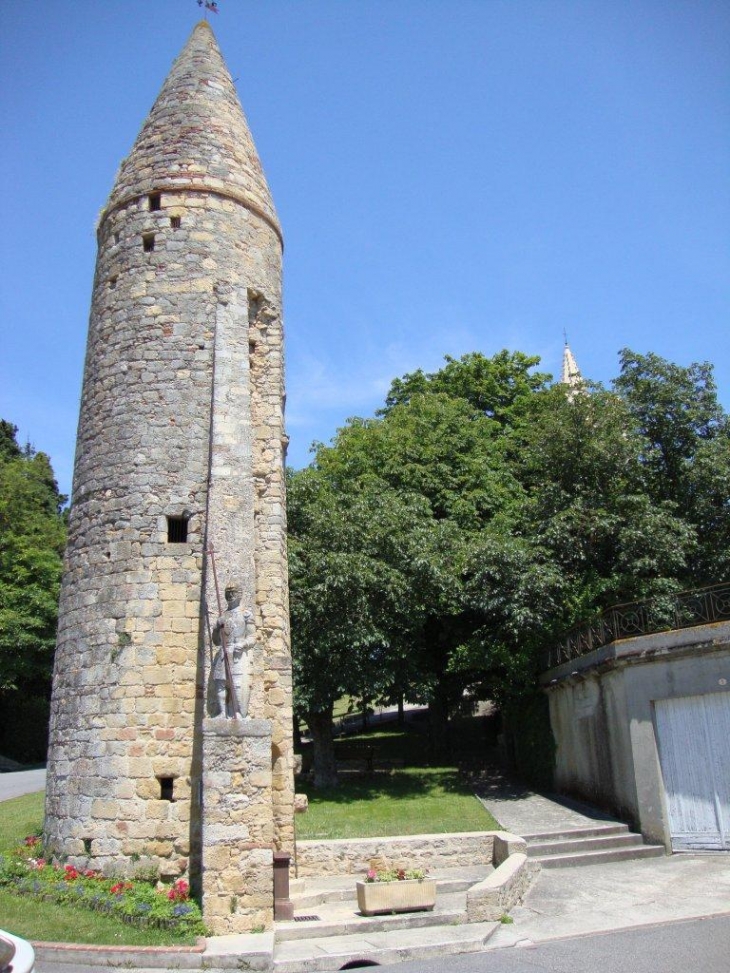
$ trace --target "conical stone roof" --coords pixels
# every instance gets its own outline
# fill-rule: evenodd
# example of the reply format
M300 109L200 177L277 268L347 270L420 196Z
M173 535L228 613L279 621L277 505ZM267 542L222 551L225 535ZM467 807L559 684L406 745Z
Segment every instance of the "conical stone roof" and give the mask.
M198 188L220 192L238 199L265 218L281 235L273 202L254 143L232 80L210 26L206 21L201 21L194 28L184 48L174 63L131 151L121 164L115 184L102 217L121 203L143 194L174 188Z
M564 347L562 367L561 383L573 388L582 387L583 380L579 369L571 350L566 342Z

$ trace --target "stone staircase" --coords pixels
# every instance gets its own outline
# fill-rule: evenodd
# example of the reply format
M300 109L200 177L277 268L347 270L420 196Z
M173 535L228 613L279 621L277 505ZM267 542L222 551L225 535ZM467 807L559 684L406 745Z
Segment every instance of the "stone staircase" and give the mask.
M539 861L543 868L554 868L607 863L641 858L662 857L665 853L664 846L646 844L641 835L631 832L626 824L615 822L568 829L557 831L540 832L522 835L527 842L529 857Z
M307 880L303 891L295 881L291 896L295 911L294 921L276 923L273 969L278 973L309 973L339 970L348 962L365 959L383 966L403 959L420 960L481 950L498 927L498 923L466 923L466 892L470 886L484 878L491 868L463 868L457 873L449 871L434 875L437 881L437 902L433 911L365 917L358 913L355 892L356 875Z

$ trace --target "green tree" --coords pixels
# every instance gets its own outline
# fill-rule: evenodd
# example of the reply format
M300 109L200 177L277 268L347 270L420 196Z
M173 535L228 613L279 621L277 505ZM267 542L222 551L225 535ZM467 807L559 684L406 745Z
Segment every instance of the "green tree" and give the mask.
M424 373L421 369L393 380L382 415L397 405L407 404L415 395L425 393L442 393L451 398L463 398L475 409L503 424L507 424L534 392L544 388L551 378L548 374L532 371L540 362L539 357L503 350L489 358L480 353L470 353L457 360L445 355L445 366L435 373Z
M408 684L408 640L413 619L419 610L418 599L402 568L419 554L411 547L425 512L415 504L406 504L396 492L353 483L351 489L337 489L318 469L309 469L289 474L288 491L289 523L289 552L293 659L295 683L295 709L306 721L313 738L315 786L334 786L337 780L332 733L332 704L343 695L375 698L393 684Z
M59 493L48 456L28 446L21 450L16 441L17 428L4 421L0 425L0 697L6 714L17 710L23 700L35 700L47 705L50 691L61 569L61 559L65 541L65 525L62 510L65 498ZM22 759L42 759L42 745L38 743L22 750L22 737L17 743L21 750L16 751ZM6 718L2 744L5 752L16 743L17 733L9 731ZM38 739L45 740L44 728L39 728Z
M730 419L718 400L713 368L710 363L693 363L686 367L674 364L654 354L641 355L624 348L620 354L621 373L613 385L627 406L632 423L640 438L640 454L647 481L647 491L655 501L673 503L679 516L696 530L698 544L690 553L686 580L688 584L705 584L725 579L730 563Z
M700 577L717 580L730 558L730 454L727 419L718 405L709 366L681 369L655 357L622 352L622 372L613 393L587 382L579 395L533 371L539 359L504 351L490 359L477 354L449 360L438 373L415 372L393 382L384 408L376 419L351 419L329 446L319 446L312 467L300 474L294 492L292 601L297 693L308 700L323 686L328 704L344 692L392 698L400 692L429 703L434 741L446 742L446 719L468 692L507 702L532 692L542 653L564 630L615 603L670 593ZM344 611L343 592L358 606L354 624ZM297 506L307 494L308 519L298 517ZM350 672L330 685L326 681L345 669L350 658ZM321 599L317 616L310 611L315 596ZM298 612L310 612L299 632ZM339 660L325 674L324 659Z
M613 603L647 597L679 587L697 539L693 528L677 515L675 503L653 498L647 488L641 438L633 428L626 402L594 385L588 393L570 397L562 384L536 394L522 421L510 432L510 453L513 465L529 499L522 509L522 533L532 539L563 575L563 605L556 617L564 629Z

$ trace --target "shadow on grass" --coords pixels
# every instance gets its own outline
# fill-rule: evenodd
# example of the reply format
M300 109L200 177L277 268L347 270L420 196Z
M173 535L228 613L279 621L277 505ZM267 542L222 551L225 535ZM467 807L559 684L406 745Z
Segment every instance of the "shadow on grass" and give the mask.
M469 796L473 794L472 789L455 768L414 768L414 769L383 772L376 772L370 775L340 772L340 787L314 790L310 781L303 779L297 781L297 789L307 793L311 804L324 803L344 804L359 800L366 801L384 797L394 801L426 796L436 791Z

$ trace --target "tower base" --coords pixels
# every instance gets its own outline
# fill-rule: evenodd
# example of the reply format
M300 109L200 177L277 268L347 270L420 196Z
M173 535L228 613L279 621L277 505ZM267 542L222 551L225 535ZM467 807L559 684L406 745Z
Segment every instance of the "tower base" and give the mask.
M203 733L202 880L202 909L204 921L213 935L235 934L268 929L273 925L274 890L273 877L273 850L274 832L272 807L271 722L263 719L228 719L220 718L204 719Z

